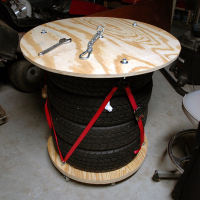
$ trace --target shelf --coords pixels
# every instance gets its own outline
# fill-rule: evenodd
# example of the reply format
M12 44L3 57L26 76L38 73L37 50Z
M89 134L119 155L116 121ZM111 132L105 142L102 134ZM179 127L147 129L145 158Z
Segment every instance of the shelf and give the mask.
M173 23L176 24L189 27L192 25L188 23L189 24L185 23L181 22L182 21L173 20Z
M183 8L175 7L176 10L180 10L188 12L190 12L190 10L187 10Z
M176 8L174 9L179 11L182 12L186 12L187 14L187 21L185 23L178 20L172 20L177 22L175 23L178 23L184 25L184 24L187 25L189 24L189 21L191 17L191 10L187 10L183 8L178 7L174 7ZM174 12L175 15L175 10Z

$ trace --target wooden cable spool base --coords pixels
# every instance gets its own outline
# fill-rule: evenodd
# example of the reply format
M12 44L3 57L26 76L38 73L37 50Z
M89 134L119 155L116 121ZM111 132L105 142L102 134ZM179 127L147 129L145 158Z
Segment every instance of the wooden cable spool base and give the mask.
M82 171L73 167L68 164L62 165L61 162L62 164L60 157L56 151L53 143L53 139L51 135L48 140L48 150L50 157L51 160L54 165L62 174L71 179L75 180L79 182L91 184L106 184L115 183L123 180L134 174L140 168L144 161L147 153L147 149L148 145L147 139L145 136L145 142L137 156L134 159L134 160L125 166L117 170L109 172L102 173L98 173Z
M141 22L133 20L109 17L81 17L54 21L36 27L25 34L20 42L20 46L24 57L34 65L50 72L76 77L89 78L112 78L134 76L152 72L167 66L175 61L179 55L181 47L179 41L173 36L167 32L157 27ZM141 166L146 156L147 150L147 141L145 137L145 144L132 162L120 169L111 172L101 173L94 173L82 171L74 168L66 164L62 167L60 158L54 148L51 136L48 141L48 149L52 162L59 171L68 177L77 181L93 184L108 184L123 180L136 172ZM87 49L88 44L97 32L97 26L104 26L103 38L98 39L94 45L93 51L89 59L85 60L79 59L79 55ZM71 38L72 42L61 46L42 56L38 56L38 53L56 44L62 38ZM129 62L123 62L124 59Z

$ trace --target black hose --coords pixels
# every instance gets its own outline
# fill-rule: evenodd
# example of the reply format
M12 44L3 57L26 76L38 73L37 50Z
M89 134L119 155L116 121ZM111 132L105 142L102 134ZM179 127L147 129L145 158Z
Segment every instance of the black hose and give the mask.
M160 71L170 84L175 90L176 92L182 96L186 96L184 95L189 93L187 92L180 87L180 86L171 76L163 67L161 70L160 68Z

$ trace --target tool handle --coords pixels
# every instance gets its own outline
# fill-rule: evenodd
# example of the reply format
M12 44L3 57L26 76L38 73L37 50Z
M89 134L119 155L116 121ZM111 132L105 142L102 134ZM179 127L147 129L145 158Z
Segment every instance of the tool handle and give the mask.
M54 45L39 53L38 52L38 56L42 56L52 50L58 47L63 44L71 42L73 40L71 38L67 39L65 38L61 38L63 39L60 39L58 43Z
M58 43L54 45L39 53L38 56L41 56L56 48L63 44L64 43L59 43L61 42Z

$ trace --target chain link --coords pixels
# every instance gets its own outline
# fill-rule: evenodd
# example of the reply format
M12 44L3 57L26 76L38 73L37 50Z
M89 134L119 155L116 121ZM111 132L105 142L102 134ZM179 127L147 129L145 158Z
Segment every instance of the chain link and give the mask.
M81 54L79 56L80 59L88 59L90 56L93 50L93 46L94 42L96 42L99 38L103 38L103 34L102 36L104 29L104 27L102 26L98 26L97 28L97 32L93 38L92 37L91 41L88 42L88 47L86 51L85 51ZM89 54L86 56L84 55Z

